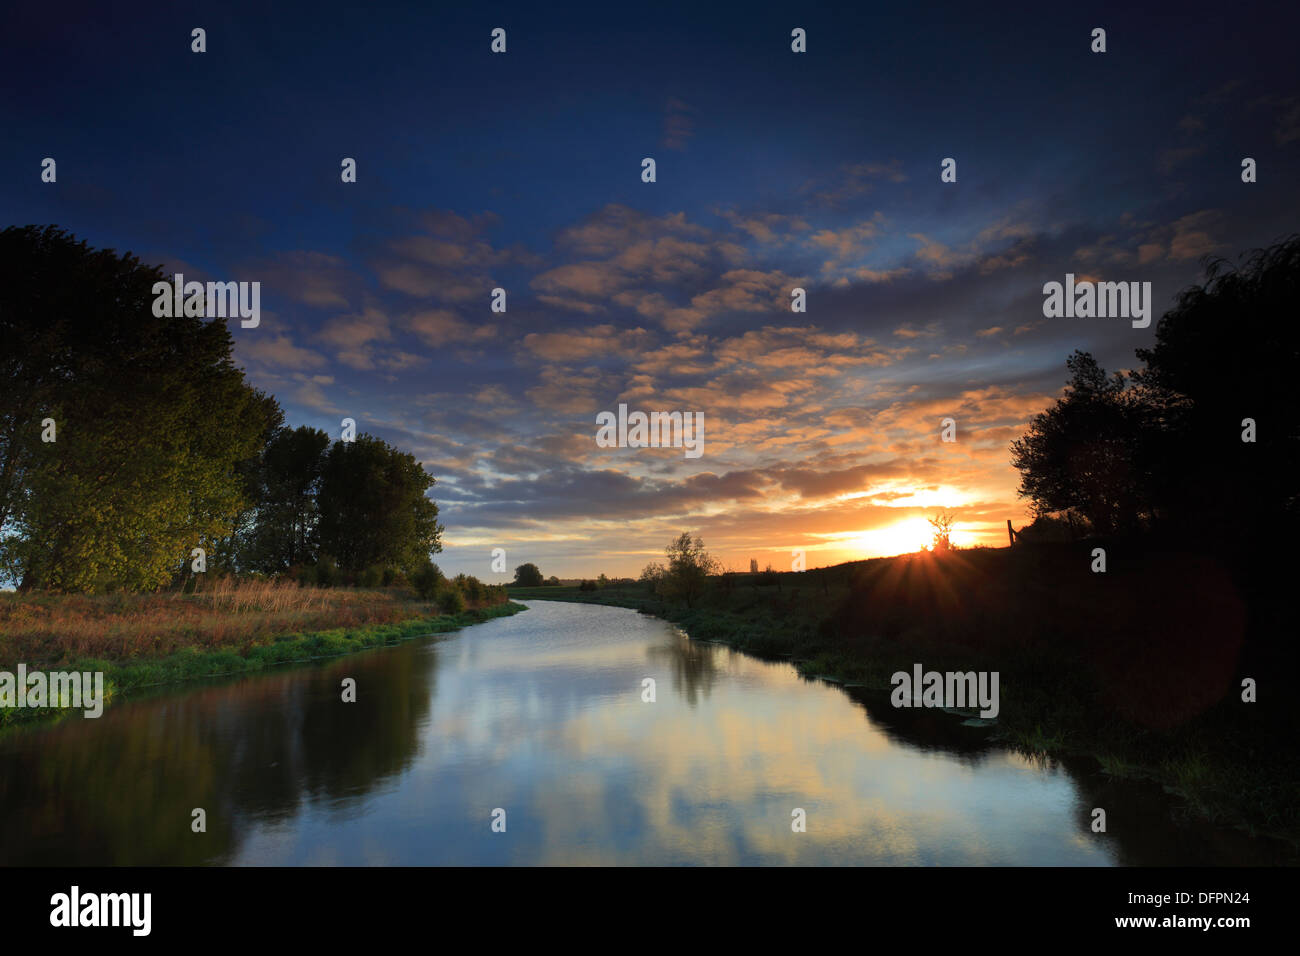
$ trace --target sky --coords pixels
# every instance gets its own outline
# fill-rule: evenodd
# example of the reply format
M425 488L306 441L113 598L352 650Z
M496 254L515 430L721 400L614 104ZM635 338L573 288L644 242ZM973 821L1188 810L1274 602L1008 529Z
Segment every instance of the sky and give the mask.
M228 3L19 4L0 38L0 225L56 223L96 247L111 247L199 281L260 281L261 324L249 330L232 321L237 362L283 405L288 422L339 434L343 418L415 455L433 476L444 534L440 567L494 581L492 549L561 577L636 576L679 531L693 531L726 566L815 567L922 547L937 511L955 513L957 545L1000 544L1029 518L1007 447L1062 391L1072 350L1091 350L1107 370L1130 368L1179 292L1202 275L1202 256L1236 257L1292 233L1300 222L1300 77L1293 48L1300 16L1293 5L989 5L647 4L304 5ZM1153 323L1143 330L1124 318L1044 317L1044 283L1077 279L1152 283ZM596 419L623 404L630 410L703 413L705 442L698 458L679 448L600 447ZM41 182L43 158L57 160L57 182ZM193 28L206 30L206 53L191 51ZM1244 157L1257 161L1257 182L1242 182ZM940 181L943 159L956 160L956 182ZM806 290L806 312L791 311L792 289ZM791 51L793 29L806 30L806 53ZM356 160L356 182L342 182L342 159ZM491 311L494 288L506 290L506 312ZM496 27L506 30L506 52L491 52ZM1106 30L1106 52L1091 52L1096 27ZM644 158L655 159L655 182L642 181ZM955 421L955 441L942 441L943 418Z

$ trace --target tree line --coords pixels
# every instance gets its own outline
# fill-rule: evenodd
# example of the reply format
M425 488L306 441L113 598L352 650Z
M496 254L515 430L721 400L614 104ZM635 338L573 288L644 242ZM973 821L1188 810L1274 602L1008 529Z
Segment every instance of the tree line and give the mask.
M1204 547L1251 562L1267 544L1294 540L1298 519L1296 474L1300 468L1300 406L1294 380L1300 365L1300 338L1295 317L1300 295L1300 235L1250 254L1239 268L1222 259L1206 261L1204 281L1183 291L1158 323L1154 346L1135 351L1141 367L1108 375L1091 354L1077 350L1067 361L1070 378L1064 396L1035 418L1026 434L1012 443L1012 462L1021 474L1020 495L1029 499L1038 525L1069 527L1075 535L1153 536Z
M152 288L164 275L131 255L92 248L56 226L26 226L0 231L0 513L0 576L21 588L72 591L149 590L177 583L190 572L193 548L204 549L208 571L277 573L321 565L347 575L421 572L441 548L437 505L426 496L435 481L412 456L367 433L345 443L311 427L289 428L274 397L251 386L232 359L233 339L223 319L154 316Z

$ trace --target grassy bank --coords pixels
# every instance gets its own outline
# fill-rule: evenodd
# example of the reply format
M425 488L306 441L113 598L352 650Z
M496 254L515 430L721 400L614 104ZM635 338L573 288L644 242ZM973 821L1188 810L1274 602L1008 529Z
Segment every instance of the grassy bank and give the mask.
M721 642L763 657L791 659L802 674L865 685L886 707L891 675L920 663L928 671L999 671L1001 709L993 732L1010 745L1033 755L1090 757L1101 774L1154 780L1179 797L1189 813L1300 845L1300 759L1293 744L1300 722L1278 675L1289 674L1295 656L1282 637L1291 629L1280 606L1243 593L1224 569L1203 556L1110 549L1107 573L1092 573L1089 547L1070 546L962 551L940 556L924 553L795 573L717 578L693 607L666 602L641 584L581 592L577 587L510 588L511 597L626 606L673 621L695 639ZM1260 703L1243 703L1240 681L1249 676L1260 682Z
M14 671L20 661L31 670L104 672L106 703L144 689L191 680L241 674L278 665L334 657L431 634L444 633L524 610L497 591L474 606L453 613L402 589L315 589L248 581L237 587L217 589L212 593L96 596L0 595L0 670ZM80 711L52 708L0 708L0 728L65 718Z
M239 581L216 579L197 592L122 593L94 595L0 592L0 664L22 662L54 668L66 661L89 658L118 661L165 656L185 649L244 651L277 635L329 629L369 627L437 616L444 612L436 601L421 601L405 588L332 588L302 587L291 581ZM488 597L494 601L505 600L499 592Z

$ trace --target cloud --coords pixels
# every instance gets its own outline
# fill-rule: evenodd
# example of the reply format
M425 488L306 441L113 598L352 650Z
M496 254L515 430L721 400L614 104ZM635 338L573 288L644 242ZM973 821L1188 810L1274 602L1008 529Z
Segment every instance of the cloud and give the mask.
M458 345L491 340L498 334L494 324L473 325L460 318L455 312L445 309L420 310L407 316L402 320L403 326L427 345L435 348L447 345Z
M674 150L684 150L694 131L692 116L694 109L679 99L669 98L665 109L664 132L661 144L666 148Z
M527 333L522 342L522 348L547 362L571 362L606 357L622 356L631 357L646 343L647 333L642 329L624 330L611 325L601 325L582 330Z
M841 166L833 183L813 192L813 202L828 207L839 207L852 200L872 192L877 184L885 182L898 184L907 181L907 176L903 173L901 161L894 158L887 163L863 162Z
M1202 210L1182 217L1173 224L1173 236L1169 245L1169 258L1175 260L1195 260L1212 253L1222 246L1211 238L1208 230L1218 222L1219 214L1214 210Z
M250 264L247 268L253 278L262 282L264 296L281 298L319 308L338 308L348 306L348 290L358 286L359 281L343 258L306 249L278 253Z
M287 334L281 333L273 335L241 336L237 341L236 347L238 356L243 360L255 362L266 366L287 369L305 369L318 368L328 364L328 359L315 351L297 346Z

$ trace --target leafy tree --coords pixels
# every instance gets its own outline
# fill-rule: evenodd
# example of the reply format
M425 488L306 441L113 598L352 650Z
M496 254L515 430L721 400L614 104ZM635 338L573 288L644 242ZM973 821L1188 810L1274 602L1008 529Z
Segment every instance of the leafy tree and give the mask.
M282 571L296 564L315 561L317 549L318 492L330 439L324 431L304 426L296 429L281 428L275 432L265 446L253 472L256 505L253 511L253 524L246 534L240 562L250 569L271 572Z
M1209 544L1217 551L1248 557L1272 539L1291 540L1300 526L1300 500L1294 475L1300 470L1300 403L1294 387L1295 368L1300 367L1300 330L1293 318L1300 291L1300 234L1250 254L1239 269L1223 260L1205 260L1206 280L1185 290L1157 325L1155 346L1136 351L1144 366L1126 380L1118 373L1109 381L1090 355L1076 352L1068 364L1074 376L1064 397L1034 421L1028 434L1012 444L1013 462L1022 473L1021 494L1032 499L1035 515L1081 516L1098 533L1128 532L1152 525ZM1252 421L1255 441L1242 438Z
M683 532L664 550L668 562L666 571L660 586L661 593L669 599L684 601L688 607L693 607L694 603L703 593L708 576L720 573L721 563L706 552L702 540L697 536L693 538L689 532Z
M193 546L218 552L247 506L246 464L255 459L269 426L280 417L274 400L250 387L231 359L232 339L224 319L153 316L153 284L164 280L162 270L111 250L94 250L59 228L30 226L0 231L0 463L0 572L23 587L79 591L158 588L188 563ZM42 442L43 420L54 420L56 441Z
M317 497L318 520L317 529L320 551L334 557L344 571L357 572L372 564L392 564L413 570L423 565L432 553L440 552L442 526L437 523L438 507L425 494L436 482L410 454L402 452L373 436L364 433L348 444L338 440L327 452L321 467L319 491Z
M1300 234L1249 255L1239 269L1222 259L1206 260L1204 281L1182 292L1175 305L1157 323L1155 347L1136 352L1146 367L1135 374L1159 428L1155 490L1171 523L1200 536L1236 540L1257 536L1291 538L1296 530L1300 463L1300 401L1294 384L1300 364L1300 330L1294 317L1300 297ZM1243 419L1255 420L1255 442L1242 442Z
M1120 372L1109 379L1091 355L1077 350L1066 363L1072 375L1064 396L1049 409L1035 417L1027 434L1012 443L1012 462L1021 473L1020 495L1031 499L1035 515L1058 513L1073 509L1084 515L1099 532L1107 534L1137 530L1150 515L1149 486L1142 449L1145 428L1140 398Z
M526 563L519 566L515 569L514 584L521 587L537 587L544 585L544 579L538 567L532 563Z
M646 565L639 577L639 583L645 584L652 593L656 593L666 573L666 568L661 563L655 562Z

